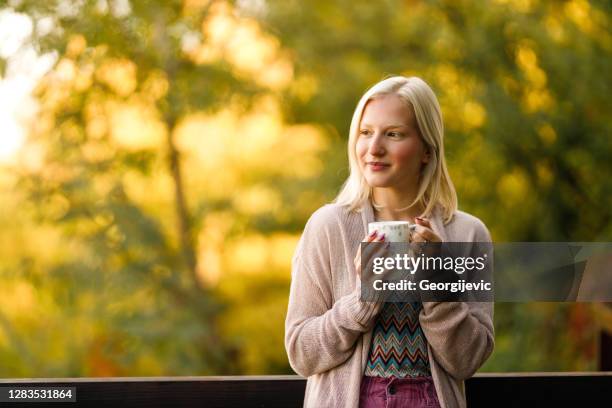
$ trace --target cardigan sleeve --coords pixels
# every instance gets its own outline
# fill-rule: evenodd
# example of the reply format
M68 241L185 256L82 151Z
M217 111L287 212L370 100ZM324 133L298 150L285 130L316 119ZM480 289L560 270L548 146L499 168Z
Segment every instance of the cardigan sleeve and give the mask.
M494 345L493 302L424 302L419 318L422 329L431 347L434 359L452 376L460 381L471 377L484 363L493 351ZM491 242L490 235L484 224L478 223L474 236L474 242Z
M341 242L343 238L337 227L337 220L330 216L330 212L318 210L307 223L292 262L292 276L287 315L285 325L285 345L291 367L299 374L305 377L324 372L336 367L347 361L354 351L354 345L361 334L369 330L381 305L373 302L364 302L360 300L360 288L357 284L353 291L335 301L332 289L332 274L345 272L332 270L331 255L343 257L344 246Z

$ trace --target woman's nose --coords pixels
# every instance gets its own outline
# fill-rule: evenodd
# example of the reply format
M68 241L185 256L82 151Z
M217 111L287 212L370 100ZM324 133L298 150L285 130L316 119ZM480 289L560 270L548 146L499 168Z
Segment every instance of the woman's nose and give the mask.
M371 155L378 156L383 155L385 151L384 144L381 136L379 135L374 135L371 139L369 147L369 152Z

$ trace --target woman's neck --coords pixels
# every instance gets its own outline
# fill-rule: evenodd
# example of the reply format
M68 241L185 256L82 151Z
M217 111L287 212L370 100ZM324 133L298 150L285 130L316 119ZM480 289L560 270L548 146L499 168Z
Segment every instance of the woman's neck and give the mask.
M414 218L420 216L424 210L423 206L418 203L410 207L408 207L416 197L416 194L401 194L394 190L386 188L377 188L373 190L371 199L374 210L374 216L377 221L394 220L401 220L414 222ZM375 207L383 207L378 209Z

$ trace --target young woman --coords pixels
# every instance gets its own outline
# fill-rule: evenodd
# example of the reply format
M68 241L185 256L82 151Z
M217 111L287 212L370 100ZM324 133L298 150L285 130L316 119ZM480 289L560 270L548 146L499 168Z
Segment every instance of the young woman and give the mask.
M381 81L368 90L359 101L352 119L348 144L350 174L335 202L316 210L307 223L293 259L291 288L286 323L285 344L291 366L299 374L308 377L304 407L466 407L464 380L472 376L491 354L494 346L493 307L492 303L460 302L388 303L363 301L360 297L360 242L365 241L385 241L384 234L366 235L368 222L388 220L406 220L417 224L411 241L424 242L491 242L487 227L478 218L458 210L456 193L445 164L443 140L443 124L439 104L431 88L421 78L396 76Z

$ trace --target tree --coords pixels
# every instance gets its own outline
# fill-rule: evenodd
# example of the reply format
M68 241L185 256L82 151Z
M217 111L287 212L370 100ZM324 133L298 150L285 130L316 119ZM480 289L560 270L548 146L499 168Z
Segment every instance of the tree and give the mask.
M203 25L209 24L207 17L225 7L223 2L171 1L157 2L97 1L27 1L15 3L14 11L27 14L37 28L52 21L50 33L39 37L35 29L31 42L41 53L57 51L57 64L39 85L40 112L33 128L31 142L43 151L38 165L19 169L22 174L17 188L41 225L60 225L64 238L52 263L37 260L22 267L22 272L37 288L52 294L64 314L54 316L53 329L86 316L97 324L75 335L85 338L61 340L75 348L74 355L47 371L61 375L118 375L136 364L138 346L147 348L152 356L177 355L171 362L144 362L139 370L145 374L148 368L158 373L231 372L230 347L220 340L215 323L221 309L221 301L198 274L199 257L195 237L204 208L200 202L188 204L182 155L175 139L182 119L194 112L213 112L229 104L247 110L254 97L270 89L241 74L226 58L202 61ZM154 189L171 186L174 214L167 212L167 205L158 205L171 197ZM90 367L76 364L83 358L91 360ZM148 200L143 200L142 188L149 188ZM29 352L35 354L35 345L29 345ZM167 344L170 335L175 343Z

